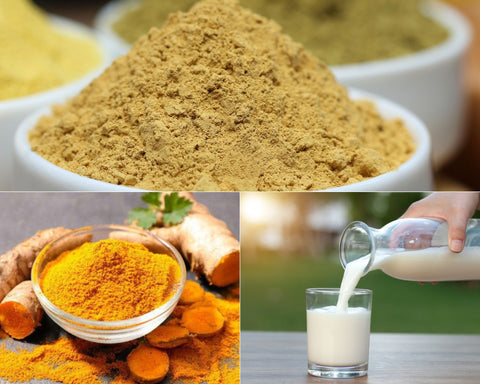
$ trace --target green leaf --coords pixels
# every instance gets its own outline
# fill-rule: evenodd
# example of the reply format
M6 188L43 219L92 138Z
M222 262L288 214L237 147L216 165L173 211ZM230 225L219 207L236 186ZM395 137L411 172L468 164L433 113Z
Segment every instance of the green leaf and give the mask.
M156 221L157 213L152 211L147 208L139 207L130 210L128 216L128 222L131 223L134 221L137 221L137 225L145 229L150 229L154 225Z
M159 207L161 204L160 198L161 196L161 192L149 192L142 195L142 201L150 205L157 206Z
M168 225L172 224L178 224L181 222L191 209L193 205L193 202L183 197L181 197L175 192L168 195L166 195L164 200L165 204L163 212L163 219L164 223Z

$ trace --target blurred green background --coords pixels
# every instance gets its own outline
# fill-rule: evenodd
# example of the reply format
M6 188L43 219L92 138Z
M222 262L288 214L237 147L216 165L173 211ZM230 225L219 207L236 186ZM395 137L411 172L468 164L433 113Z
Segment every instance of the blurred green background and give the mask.
M351 221L360 220L375 228L379 228L400 216L413 203L426 195L419 193L313 193L307 194L241 193L241 233L242 255L241 280L241 330L305 331L305 289L311 287L339 287L343 273L338 257L338 242L341 231ZM480 281L442 282L436 285L397 280L379 271L373 271L360 280L359 287L373 289L372 332L455 333L480 333Z

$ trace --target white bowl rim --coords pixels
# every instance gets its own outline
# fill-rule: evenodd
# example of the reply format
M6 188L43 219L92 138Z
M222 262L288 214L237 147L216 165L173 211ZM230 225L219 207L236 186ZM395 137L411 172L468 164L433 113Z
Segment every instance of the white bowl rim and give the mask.
M395 184L399 176L407 175L413 173L413 170L423 163L428 162L431 164L431 139L427 128L423 122L412 112L398 104L387 99L368 92L358 90L353 88L349 88L349 95L354 100L359 100L366 99L374 102L377 110L383 118L390 119L397 117L401 119L409 131L416 145L416 149L413 155L407 161L400 165L397 169L366 180L333 188L329 188L321 191L373 191L375 187L380 188L382 184L387 185ZM384 116L385 111L389 111L389 116Z
M95 29L101 33L117 45L123 50L128 52L131 48L134 45L125 40L119 35L115 33L112 27L113 23L115 22L128 11L134 10L139 7L140 3L138 0L115 0L107 3L100 9L95 18L93 24Z
M383 97L352 88L348 88L350 97L355 100L365 99L374 103L381 116L388 119L396 117L402 119L410 132L417 147L413 155L397 169L366 180L355 183L318 191L352 191L370 190L374 187L380 188L383 183L389 185L394 182L398 177L411 172L421 164L427 162L431 164L431 142L429 133L424 123L415 115L405 108ZM50 113L51 109L47 107L40 110L27 117L20 125L15 133L14 144L16 154L32 169L41 174L48 174L48 179L57 185L71 186L75 190L100 191L145 191L142 189L114 184L82 176L62 168L50 162L31 150L28 140L28 134L40 117ZM384 116L385 111L389 111L388 116Z
M15 134L14 141L14 149L21 158L27 160L30 167L34 169L38 173L48 174L49 178L54 184L59 185L71 186L73 190L84 191L144 191L143 189L139 189L122 185L118 185L94 179L71 172L52 163L31 150L28 139L28 133L42 116L49 115L52 111L50 107L45 107L28 116L20 125Z
M70 88L80 86L88 80L101 74L110 61L110 58L97 33L84 24L60 16L48 14L49 17L55 26L65 31L83 37L96 44L101 60L100 64L90 71L78 78L70 82L61 85L57 87L38 92L33 94L0 101L0 114L4 112L12 112L12 110L25 108L25 104L37 104L46 98L55 98Z
M466 18L457 10L454 7L436 0L429 0L425 5L425 13L444 27L449 31L450 35L444 42L425 50L420 51L407 55L386 59L340 65L334 65L330 66L336 77L342 81L370 77L374 77L387 75L391 73L398 73L427 68L437 63L447 61L466 52L472 40L472 29Z
M66 237L83 232L93 231L96 229L110 229L120 231L133 232L148 236L158 241L172 253L177 261L181 269L180 288L169 300L153 310L145 314L130 319L111 321L104 321L85 319L71 314L59 308L48 299L41 288L39 283L33 285L34 292L42 304L47 306L48 310L54 313L57 317L60 316L69 322L79 325L91 327L95 329L103 330L103 328L126 328L147 322L155 318L177 303L183 291L187 277L187 273L185 263L178 250L170 243L149 231L117 224L101 224L78 228L56 239L43 248L49 247L51 243L62 240ZM37 269L35 261L31 273L31 280L34 281L33 273Z

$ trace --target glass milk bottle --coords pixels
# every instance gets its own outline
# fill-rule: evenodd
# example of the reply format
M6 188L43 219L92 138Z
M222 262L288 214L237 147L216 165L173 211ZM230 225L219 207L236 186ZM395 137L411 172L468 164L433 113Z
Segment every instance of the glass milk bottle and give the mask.
M473 280L480 279L480 220L470 219L467 226L465 249L459 254L451 252L448 247L448 223L440 219L428 218L410 218L396 220L379 229L372 228L360 221L353 222L347 226L342 235L340 242L340 259L344 268L349 263L355 260L364 265L363 275L372 270L380 269L387 274L398 279L418 281L434 281Z

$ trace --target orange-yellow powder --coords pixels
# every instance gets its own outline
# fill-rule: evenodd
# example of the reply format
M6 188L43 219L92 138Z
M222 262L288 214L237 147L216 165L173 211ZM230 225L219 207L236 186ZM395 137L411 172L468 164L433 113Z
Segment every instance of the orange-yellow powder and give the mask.
M0 378L15 382L27 382L33 379L41 380L45 379L66 384L103 384L99 376L114 375L117 384L134 384L133 380L129 379L128 367L124 361L117 359L117 356L132 348L137 342L124 343L112 346L101 345L76 338L61 337L53 343L35 347L32 351L25 350L17 351L8 350L4 345L0 346Z
M111 384L134 384L135 382L130 378L125 358L128 352L136 345L138 341L110 346L93 343L73 337L69 338L62 337L52 343L38 346L32 350L12 351L0 345L0 379L4 379L14 382L27 382L33 379L41 380L46 379L67 384L101 384L100 375L112 378ZM239 357L239 300L228 301L217 298L212 293L206 293L205 304L213 305L222 313L226 321L223 331L212 337L205 339L193 339L188 344L167 351L170 359L170 367L168 377L172 383L187 382L191 384L240 384Z
M118 240L109 239L91 243L86 243L73 250L62 253L58 258L47 265L41 276L41 287L46 297L59 308L71 314L86 319L111 321L127 319L142 315L156 308L170 299L175 290L174 286L180 281L181 271L177 261L170 256L152 253L144 245Z
M170 363L170 373L173 380L180 379L187 380L192 384L200 384L205 382L209 384L236 384L240 382L239 365L239 337L240 333L239 320L239 303L237 299L232 301L219 299L210 293L206 293L204 302L215 306L225 318L225 325L223 331L212 337L204 339L196 338L192 339L191 342L179 348L173 349L169 351Z

